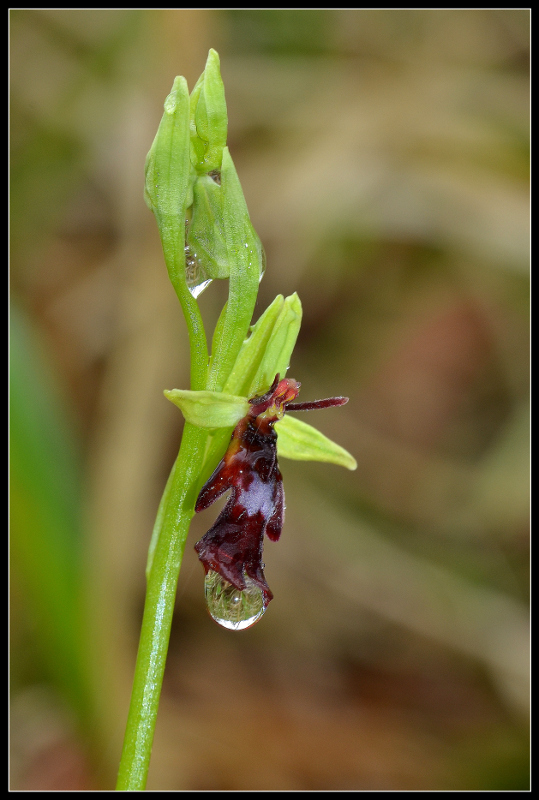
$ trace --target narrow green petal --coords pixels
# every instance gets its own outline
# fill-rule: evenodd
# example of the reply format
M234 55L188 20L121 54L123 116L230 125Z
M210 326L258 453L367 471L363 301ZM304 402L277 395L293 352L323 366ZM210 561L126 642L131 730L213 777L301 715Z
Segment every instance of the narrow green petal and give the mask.
M246 398L212 391L197 391L172 389L164 391L164 395L181 410L187 422L202 428L211 429L234 426L240 419L246 415L249 409L249 404Z
M358 464L351 454L339 445L335 443L315 428L287 414L275 424L275 429L278 435L277 448L279 456L296 460L313 460L331 463L346 467L346 469L355 470Z

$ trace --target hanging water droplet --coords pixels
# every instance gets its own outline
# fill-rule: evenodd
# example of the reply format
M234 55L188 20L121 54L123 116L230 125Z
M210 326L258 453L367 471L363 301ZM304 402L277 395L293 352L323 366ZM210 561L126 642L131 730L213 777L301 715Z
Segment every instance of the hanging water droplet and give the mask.
M185 245L185 266L187 286L192 296L196 299L212 281L196 257L196 253L193 254L189 245Z
M260 272L259 283L260 283L265 273L266 269L266 256L265 251L262 245L263 244L260 244L261 250L261 259Z
M245 576L246 587L243 591L236 588L215 571L209 569L205 578L205 594L208 610L213 619L222 626L231 630L242 630L248 628L259 620L265 612L266 608L262 591L249 577Z

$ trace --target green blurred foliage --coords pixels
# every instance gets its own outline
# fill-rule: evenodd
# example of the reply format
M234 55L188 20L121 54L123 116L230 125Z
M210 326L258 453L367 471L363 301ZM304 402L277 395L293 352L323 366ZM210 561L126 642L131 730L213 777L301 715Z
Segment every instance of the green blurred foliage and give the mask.
M144 589L144 564L157 504L179 443L180 416L162 396L163 388L188 388L189 363L184 324L166 275L154 221L142 201L144 162L174 75L185 75L192 88L211 46L219 52L229 115L229 145L267 261L257 314L279 294L299 293L305 316L289 374L302 382L301 400L346 393L349 405L321 413L315 424L358 458L358 471L348 474L332 466L284 462L287 516L281 543L265 547L266 574L276 597L261 624L237 638L212 626L203 609L202 569L187 547L149 782L156 789L522 789L528 787L529 311L529 12L525 10L21 10L11 11L11 385L12 788L110 788L117 765L130 691ZM223 302L221 287L213 285L199 298L204 317L212 327ZM192 544L214 519L209 512L193 522ZM79 753L89 743L93 761ZM74 733L68 710L80 725Z

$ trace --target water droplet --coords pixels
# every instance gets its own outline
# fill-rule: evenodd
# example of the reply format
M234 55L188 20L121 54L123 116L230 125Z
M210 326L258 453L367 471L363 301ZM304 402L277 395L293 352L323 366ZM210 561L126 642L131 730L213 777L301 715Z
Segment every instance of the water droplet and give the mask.
M177 104L177 92L174 91L169 94L165 100L164 106L164 110L169 114L173 114L175 112Z
M261 247L261 261L260 272L259 283L260 283L265 273L266 269L266 256L265 251L262 245L260 245Z
M196 299L212 281L196 257L196 253L192 253L190 248L187 244L185 247L185 260L186 280L188 288L192 296Z
M213 279L209 279L201 283L194 286L188 286L189 291L195 299L211 284L212 280Z
M215 571L209 570L205 578L205 593L208 610L213 619L222 626L231 630L242 630L251 626L259 620L265 612L266 608L262 591L249 577L245 576L246 587L243 591L236 588Z

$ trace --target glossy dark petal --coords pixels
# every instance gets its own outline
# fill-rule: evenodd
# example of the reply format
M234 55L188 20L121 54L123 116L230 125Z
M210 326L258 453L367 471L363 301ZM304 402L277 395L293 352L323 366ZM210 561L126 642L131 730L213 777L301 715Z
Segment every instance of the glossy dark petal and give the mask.
M206 508L227 490L231 490L231 496L212 527L197 544L195 548L206 570L214 570L239 589L245 589L245 574L263 591L266 604L271 600L272 594L265 579L262 564L263 540L265 532L273 541L278 539L282 528L284 503L281 474L277 462L276 446L277 436L270 422L259 423L256 418L247 417L238 424L224 457L201 491L197 500L196 512Z
M197 552L207 572L210 568L217 572L237 588L242 590L246 588L245 575L249 576L262 591L267 604L273 596L266 582L262 566L263 534L263 521L261 513L250 517L240 516L235 521L236 512L233 497L229 502L213 526L195 546Z
M265 532L269 539L276 542L280 537L284 521L284 492L281 473L278 470L274 487L273 504L273 511L267 523Z
M197 499L195 507L195 512L199 512L207 508L225 492L231 487L226 472L226 463L223 459L219 464L214 472L202 489Z
M282 479L277 460L277 436L272 425L288 410L299 411L342 405L348 401L344 396L303 403L293 403L299 392L300 384L292 379L279 379L278 374L267 393L250 399L251 409L236 427L225 455L199 494L195 508L197 513L208 507L225 492L230 491L228 502L209 531L200 539L195 548L206 571L213 570L238 589L246 589L246 575L262 590L266 604L273 598L265 579L262 559L264 533L273 541L278 541L283 526L285 505Z

